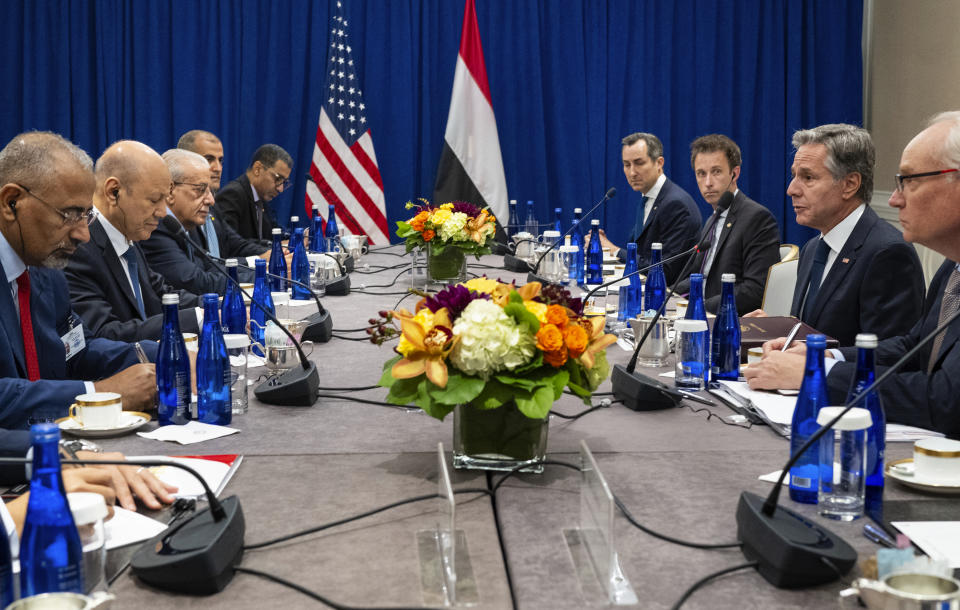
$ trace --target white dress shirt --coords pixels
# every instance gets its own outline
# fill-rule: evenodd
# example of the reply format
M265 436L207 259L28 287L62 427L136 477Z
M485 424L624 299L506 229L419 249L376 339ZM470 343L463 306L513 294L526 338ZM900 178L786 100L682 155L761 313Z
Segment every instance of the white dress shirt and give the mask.
M643 221L645 225L647 220L658 195L666 180L665 174L661 174L655 183L646 194L644 192L645 202Z
M865 204L861 204L852 212L832 229L825 234L821 234L822 239L826 242L830 249L821 279L821 286L823 281L827 276L838 255L865 211Z
M127 261L123 256L131 246L132 248L132 243L115 227L108 220L99 210L96 210L96 215L104 229L112 246L118 257L121 267L124 271L132 292L135 295L137 291L131 278Z
M713 262L715 258L721 234L725 225L726 218L730 208L728 206L720 215L717 219L714 230L712 240L706 256L706 261L703 267L702 273L706 281L712 267ZM739 188L732 193L735 198L738 193Z

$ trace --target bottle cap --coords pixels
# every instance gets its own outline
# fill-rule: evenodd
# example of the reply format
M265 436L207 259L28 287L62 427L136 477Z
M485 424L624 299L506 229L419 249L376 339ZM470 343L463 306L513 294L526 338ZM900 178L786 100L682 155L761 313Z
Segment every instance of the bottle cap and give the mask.
M734 283L736 280L736 275L732 273L724 273L721 277L722 282L727 282Z
M662 243L655 242L651 244L651 249L654 250L662 250Z
M67 500L76 525L78 526L92 524L107 517L108 511L103 496L97 493L89 492L72 492L67 494Z
M579 248L576 246L567 244L560 247L560 253L575 253L579 251Z
M591 226L599 226L600 222L599 219L595 219L591 220Z
M559 239L560 235L560 232L555 230L545 230L543 234L544 239Z
M629 242L626 246L627 251L630 252L635 252L637 248L637 246L636 242Z
M513 199L509 200L509 202L510 205L515 205L517 204L517 200L516 199Z
M162 295L162 305L179 305L179 294L175 293L166 293Z
M872 424L872 420L869 410L862 408L851 408L833 427L834 430L848 431L863 430L869 428ZM845 407L835 406L821 408L817 416L817 423L822 426L828 423L843 411Z
M674 328L676 332L698 332L707 331L708 327L706 321L695 319L679 319L674 321Z
M825 335L816 333L807 335L804 340L808 347L817 347L822 349L826 347L826 339Z
M277 227L276 227L271 230L272 235L281 235L282 233L281 229Z
M866 348L875 349L878 344L878 339L877 335L870 333L857 333L855 340L855 346L858 348Z
M236 267L238 266L238 262L236 258L229 258L225 260L225 267L229 268Z
M574 209L574 214L581 214L582 212L582 208L578 207L577 207L575 208Z
M703 275L699 273L692 273L690 276L690 280L691 282L696 279L699 279L701 282L703 279Z
M564 242L563 246L570 246L572 237L571 235L566 235L564 238Z
M206 305L211 304L215 305L218 304L220 296L216 293L204 293L202 296L203 304Z
M292 223L300 222L299 221L299 216L291 216L290 221Z
M248 335L244 334L224 334L223 336L226 348L229 349L240 349L250 345L250 339Z
M255 269L261 268L262 267L266 270L267 261L264 259L257 257L254 262Z
M559 207L555 207L554 210L555 213L561 213L562 211L563 210Z

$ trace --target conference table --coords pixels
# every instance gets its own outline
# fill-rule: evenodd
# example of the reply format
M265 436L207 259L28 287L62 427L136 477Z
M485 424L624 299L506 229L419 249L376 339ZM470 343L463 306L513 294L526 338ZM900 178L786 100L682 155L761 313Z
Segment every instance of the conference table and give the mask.
M232 418L237 434L186 446L129 436L102 440L103 447L130 455L243 454L244 460L222 495L239 497L246 522L245 543L251 544L353 515L406 498L437 492L439 472L437 445L444 444L454 489L487 488L503 475L452 469L452 415L441 423L417 409L364 404L336 396L383 400L387 390L342 391L337 389L374 385L393 349L361 340L368 319L399 303L412 311L418 296L403 296L408 284L402 246L394 246L364 255L351 276L353 290L348 296L326 296L322 303L332 313L335 338L317 346L310 357L318 364L322 396L313 407L277 407L258 402L251 390L249 412ZM732 411L721 405L713 407L686 401L676 408L636 413L617 403L573 421L550 417L547 459L579 464L580 441L587 442L612 490L646 527L681 539L707 543L733 542L736 538L735 508L743 490L766 495L772 487L757 476L780 469L788 456L789 443L765 426L744 427L720 421ZM481 492L457 494L457 528L464 532L480 610L512 608L531 609L570 609L606 605L591 589L582 586L564 533L577 527L580 519L580 473L548 464L542 474L513 475L497 492L495 504ZM245 552L240 565L284 578L347 607L424 607L417 542L418 532L433 531L444 517L437 500L425 500L267 548ZM703 550L673 545L635 529L620 513L615 514L614 539L622 569L640 601L631 608L669 608L692 583L710 573L745 561L739 549ZM238 573L222 592L206 598L163 592L142 583L127 570L112 585L117 608L303 608L324 606L302 594L252 574ZM707 584L686 602L684 608L809 608L834 606L838 592L860 573L858 566L840 581L805 590L781 590L770 585L754 569L739 570ZM861 561L880 548L862 536L863 519L844 524L820 518L815 506L795 504L783 493L781 503L834 530L858 551ZM468 259L468 273L524 283L525 277L502 269L502 256ZM553 411L574 415L586 408L582 402L565 394ZM921 498L919 494L887 481L885 499ZM909 442L887 445L887 461L911 456ZM606 353L611 364L628 362L629 354L615 344ZM115 569L131 551L124 548L111 553L110 568ZM651 377L667 369L643 369ZM597 391L610 392L609 379ZM251 368L252 377L266 371Z

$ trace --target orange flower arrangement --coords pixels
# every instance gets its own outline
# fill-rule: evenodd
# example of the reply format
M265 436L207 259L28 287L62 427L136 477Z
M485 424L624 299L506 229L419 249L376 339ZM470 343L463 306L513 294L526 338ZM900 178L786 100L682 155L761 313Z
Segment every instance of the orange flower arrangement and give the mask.
M429 229L424 231L421 234L424 241L427 242L431 241L435 235L434 231Z

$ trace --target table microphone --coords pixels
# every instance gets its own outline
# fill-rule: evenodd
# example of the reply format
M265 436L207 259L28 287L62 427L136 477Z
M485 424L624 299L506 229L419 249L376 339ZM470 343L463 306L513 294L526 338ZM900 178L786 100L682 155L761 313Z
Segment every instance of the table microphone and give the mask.
M221 591L231 580L242 557L245 522L239 499L235 495L219 500L202 477L190 466L171 460L121 460L65 459L60 462L64 465L108 465L152 467L156 466L173 467L187 471L202 484L208 503L208 507L174 524L141 545L131 558L131 569L141 581L163 590L198 595L209 595ZM0 463L32 464L32 458L19 457L0 457Z
M817 585L833 581L853 567L857 558L856 551L835 534L788 509L778 506L778 498L785 478L796 461L840 420L843 416L869 393L875 390L915 355L920 349L957 319L960 315L960 309L916 344L872 383L847 403L842 411L814 434L793 454L784 467L777 482L765 500L755 493L741 492L736 514L738 538L742 543L742 551L747 558L758 563L757 569L768 582L780 588L799 588Z
M539 266L547 254L553 249L564 243L564 238L572 233L578 223L571 223L571 225L550 247L545 250L537 260L529 274L527 280L529 282L537 281L546 284L557 283L551 282L537 275L539 271ZM608 189L603 198L582 216L579 222L583 222L588 217L599 207L604 203L616 195L616 188L612 187Z
M355 264L353 257L348 255L342 264L338 261L338 265L341 270L341 276L346 277L348 272L353 272ZM320 185L309 171L305 175L308 180L314 183L317 188L323 197L323 190ZM331 294L338 295L345 295L349 293L349 283L348 281L346 292L338 292L339 288L334 288L335 291ZM328 286L328 292L331 290ZM345 266L347 270L343 270Z
M733 194L726 190L720 198L714 213L708 223L710 230L704 230L704 237L693 249L687 253L689 257L677 280L671 287L663 302L653 317L643 335L636 343L634 351L627 367L618 364L614 366L611 378L614 396L622 401L624 405L633 410L653 410L674 407L679 403L683 396L665 384L648 376L635 372L636 365L640 349L662 315L679 282L689 273L690 264L697 258L692 254L703 252L710 237L713 228L719 220L721 215L733 202Z

